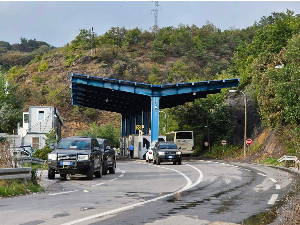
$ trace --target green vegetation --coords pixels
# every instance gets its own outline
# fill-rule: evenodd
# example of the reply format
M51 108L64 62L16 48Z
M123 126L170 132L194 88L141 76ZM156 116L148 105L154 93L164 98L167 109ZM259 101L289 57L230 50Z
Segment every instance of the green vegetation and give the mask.
M122 27L113 27L101 36L89 30L80 29L78 34L72 41L61 48L56 49L44 42L22 38L20 44L12 44L0 40L0 63L8 80L19 85L18 92L26 98L24 109L29 105L40 105L53 97L57 90L61 90L69 81L68 72L73 71L81 71L86 74L154 84L160 84L236 78L241 78L239 90L245 91L248 99L254 100L253 106L255 110L259 112L264 128L270 128L278 131L278 141L282 143L289 154L299 154L300 150L300 104L299 100L300 70L299 54L300 38L300 16L288 10L286 12L274 13L268 16L262 17L260 21L244 29L238 29L232 28L222 31L213 24L209 22L200 27L181 24L177 27L170 26L161 28L157 34L137 28L129 29ZM203 144L210 137L211 149L217 148L221 139L227 139L232 135L234 114L225 103L228 97L224 92L204 99L200 99L176 108L164 110L168 116L167 121L161 116L160 132L164 133L165 123L168 121L167 131L181 129L194 131L196 148L200 154L207 149ZM65 92L49 102L57 107L60 111L64 111L64 117L78 125L81 122L92 127L93 122L102 123L101 113L97 110L74 106L70 108L70 92ZM106 121L106 125L112 122L114 129L106 131L114 133L110 139L120 135L120 122L118 118L113 121ZM260 151L263 147L262 142L253 147L255 151Z
M278 162L278 159L272 158L265 158L264 160L260 161L259 162L259 163L264 164L276 166L280 166L281 164L282 163Z
M108 142L111 146L112 147L117 147L119 146L120 130L118 130L112 125L114 124L107 124L102 127L98 126L96 122L93 122L89 127L87 130L83 130L76 133L78 134L76 135L89 137L96 138L100 138L108 140Z
M6 181L1 181L0 184L0 196L3 197L8 197L25 194L40 192L44 191L44 190L40 185L36 184L33 183L35 182L29 181L28 181L26 185L25 183L24 185L23 180L10 180Z

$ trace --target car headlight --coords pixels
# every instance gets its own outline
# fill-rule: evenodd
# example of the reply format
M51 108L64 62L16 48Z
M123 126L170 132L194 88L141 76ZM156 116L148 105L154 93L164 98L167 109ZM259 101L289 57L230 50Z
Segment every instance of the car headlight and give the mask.
M48 161L55 160L57 160L57 154L48 154Z
M89 160L89 155L78 155L77 157L78 161L85 161Z
M165 155L165 152L158 152L159 155Z
M183 153L179 151L175 153L177 154L175 155L181 155Z

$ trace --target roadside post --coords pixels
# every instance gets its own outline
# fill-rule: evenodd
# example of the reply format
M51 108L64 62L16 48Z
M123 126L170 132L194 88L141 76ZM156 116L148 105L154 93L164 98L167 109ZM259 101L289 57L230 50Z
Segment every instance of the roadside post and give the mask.
M223 145L223 155L225 151L225 145L227 144L226 140L222 140L221 144Z

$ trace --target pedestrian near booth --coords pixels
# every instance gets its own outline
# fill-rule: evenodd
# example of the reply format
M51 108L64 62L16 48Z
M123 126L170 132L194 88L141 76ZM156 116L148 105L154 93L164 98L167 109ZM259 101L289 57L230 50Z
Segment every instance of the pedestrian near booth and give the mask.
M133 155L134 147L132 144L129 146L130 155L131 159L133 159Z

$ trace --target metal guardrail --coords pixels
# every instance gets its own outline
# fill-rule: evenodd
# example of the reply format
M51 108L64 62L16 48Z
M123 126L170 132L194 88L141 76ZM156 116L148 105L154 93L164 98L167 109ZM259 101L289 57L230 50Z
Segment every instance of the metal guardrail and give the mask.
M297 164L299 162L298 158L295 156L289 156L286 155L282 156L279 160L278 158L278 162L287 161L295 161Z
M282 162L285 161L285 167L286 165L287 167L287 163L286 162L289 161L294 161L297 166L298 170L300 169L300 160L295 156L289 156L286 155L282 156L279 160L278 158L278 162Z
M26 182L26 178L30 178L31 176L31 167L27 167L23 168L4 168L0 169L0 180L20 179L24 179L25 183Z
M30 163L39 164L43 164L47 161L46 160L42 160L42 159L35 158L28 156L23 156L19 159L17 160L19 160L21 164L27 163L32 164Z

